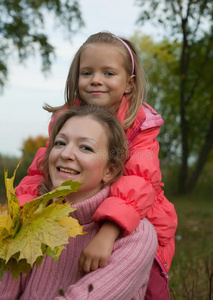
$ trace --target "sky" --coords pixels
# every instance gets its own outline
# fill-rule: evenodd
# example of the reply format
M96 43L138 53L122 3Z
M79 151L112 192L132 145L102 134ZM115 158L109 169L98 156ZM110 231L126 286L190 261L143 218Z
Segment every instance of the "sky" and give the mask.
M143 30L135 24L139 14L140 8L134 4L135 0L118 0L114 1L104 0L79 0L82 13L82 17L85 23L85 27L80 30L72 37L71 41L66 40L62 31L54 28L54 24L52 19L47 20L50 41L55 47L57 57L52 66L51 71L46 77L41 71L41 62L39 56L32 57L27 60L24 65L20 65L15 56L10 59L9 64L9 76L7 85L5 87L3 95L0 95L0 154L4 155L21 157L21 148L25 140L31 137L36 137L40 135L46 136L51 114L42 109L45 102L53 106L62 105L64 102L64 87L70 64L75 53L84 41L92 34L101 31L106 30L118 35L128 38L137 30L141 30L145 34L152 34L152 29L148 27L143 27Z

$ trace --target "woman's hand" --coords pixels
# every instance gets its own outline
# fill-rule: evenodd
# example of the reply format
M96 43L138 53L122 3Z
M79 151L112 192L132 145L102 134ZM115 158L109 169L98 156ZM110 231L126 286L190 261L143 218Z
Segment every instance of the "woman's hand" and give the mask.
M88 272L93 271L94 271L98 269L98 268L102 268L106 266L108 260L112 252L115 240L119 236L121 229L114 224L109 222L105 222L102 226L97 234L88 244L84 249L81 254L78 265L79 267L80 272L90 273Z

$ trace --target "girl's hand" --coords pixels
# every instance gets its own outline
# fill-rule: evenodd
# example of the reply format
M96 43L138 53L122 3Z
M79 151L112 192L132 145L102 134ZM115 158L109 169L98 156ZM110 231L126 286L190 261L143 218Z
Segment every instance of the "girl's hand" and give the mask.
M115 225L114 224L109 222L105 222L102 226L97 234L88 244L84 249L81 254L78 264L80 272L90 273L88 272L92 271L96 271L99 267L101 268L105 267L110 256L112 252L115 240L119 236L121 229Z

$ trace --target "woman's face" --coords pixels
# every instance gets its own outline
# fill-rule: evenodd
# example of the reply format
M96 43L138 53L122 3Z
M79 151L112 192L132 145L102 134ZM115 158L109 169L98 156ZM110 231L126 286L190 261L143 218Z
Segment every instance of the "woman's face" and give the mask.
M113 178L113 174L112 168L109 168L108 161L108 141L107 132L104 126L89 116L87 117L79 117L75 116L67 120L62 128L56 136L53 148L51 150L49 157L49 171L53 186L55 188L59 187L64 182L70 180L77 181L83 184L78 191L79 192L72 193L67 197L73 202L80 202L96 194L102 187L103 182L106 182Z

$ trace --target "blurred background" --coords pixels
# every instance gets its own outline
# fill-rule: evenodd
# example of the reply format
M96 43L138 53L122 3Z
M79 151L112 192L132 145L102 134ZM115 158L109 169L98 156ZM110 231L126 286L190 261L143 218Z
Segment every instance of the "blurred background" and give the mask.
M38 148L45 145L48 135L48 126L51 116L41 108L46 103L55 106L64 104L64 87L70 64L75 53L88 36L94 33L105 30L134 41L149 82L149 92L147 100L162 116L165 122L159 135L161 167L165 193L168 199L175 204L179 220L176 238L176 253L170 273L171 299L180 299L213 300L213 294L213 216L213 86L212 82L213 64L213 2L209 0L148 0L117 0L112 2L108 0L43 0L39 1L15 0L0 0L0 197L1 203L5 203L4 170L8 170L11 177L18 162L22 160L16 175L15 186L25 176Z

